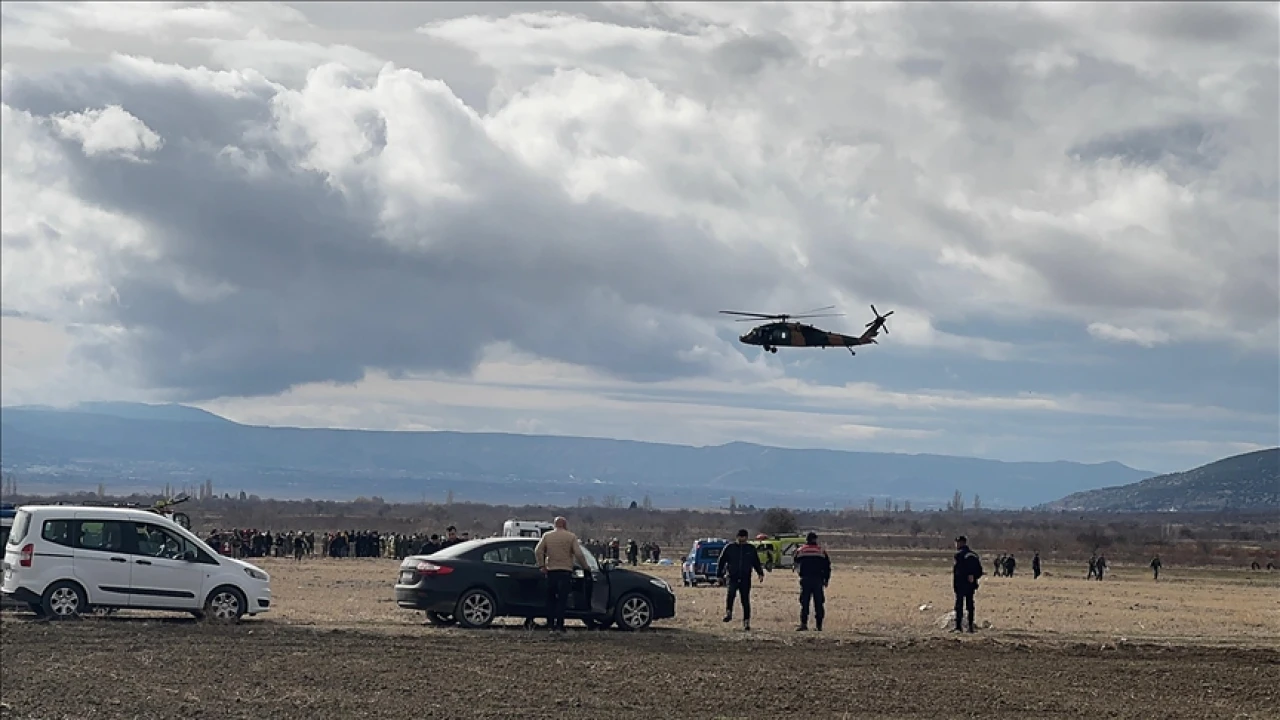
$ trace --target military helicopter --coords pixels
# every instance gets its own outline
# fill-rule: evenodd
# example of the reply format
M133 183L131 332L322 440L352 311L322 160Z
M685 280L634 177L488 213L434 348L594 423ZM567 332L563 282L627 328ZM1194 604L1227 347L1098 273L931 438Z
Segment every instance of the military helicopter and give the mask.
M763 347L768 352L776 353L778 348L783 346L800 347L845 347L855 356L853 347L868 344L877 344L875 338L881 329L888 333L886 319L893 314L892 310L882 315L871 305L875 319L864 326L868 329L860 336L852 336L821 330L813 326L787 320L842 316L843 313L824 313L836 306L829 306L794 315L784 314L764 314L721 310L721 314L747 316L737 322L755 322L761 320L773 321L754 328L738 338L743 344Z

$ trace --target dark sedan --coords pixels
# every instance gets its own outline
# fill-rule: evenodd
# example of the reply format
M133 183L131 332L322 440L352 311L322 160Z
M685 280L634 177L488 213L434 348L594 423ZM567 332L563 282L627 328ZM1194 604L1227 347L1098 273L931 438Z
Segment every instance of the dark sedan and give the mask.
M534 551L539 539L505 537L465 541L427 556L412 556L402 561L394 590L399 607L425 611L429 622L443 625L457 623L465 627L486 627L499 617L520 617L531 623L534 617L546 617L546 579L536 562ZM648 627L653 620L675 617L675 593L666 581L619 567L601 566L590 553L586 553L590 568L575 571L565 617L582 620L589 628L605 628L615 623L624 630L636 630Z

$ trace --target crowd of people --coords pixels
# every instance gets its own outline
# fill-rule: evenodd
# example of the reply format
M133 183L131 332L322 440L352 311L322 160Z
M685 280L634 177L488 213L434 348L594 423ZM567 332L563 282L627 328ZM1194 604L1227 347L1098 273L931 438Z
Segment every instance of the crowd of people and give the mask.
M450 525L442 534L421 532L409 534L360 530L333 531L317 533L313 531L273 531L250 528L214 529L205 536L205 541L216 550L227 556L244 559L269 557L302 559L314 557L341 558L392 558L401 560L412 555L429 554L458 543L473 539L470 532L458 532L456 526ZM659 543L647 542L642 545L628 539L625 556L630 565L660 562L661 550ZM593 539L581 541L582 547L600 561L611 559L622 562L621 544L617 538L606 540Z
M269 557L284 558L291 557L298 561L316 556L334 558L387 558L402 559L417 554L428 554L472 538L468 532L458 533L455 526L449 526L443 536L424 532L409 534L361 530L333 531L327 532L277 531L235 528L228 530L213 529L205 538L206 543L224 555L241 559Z

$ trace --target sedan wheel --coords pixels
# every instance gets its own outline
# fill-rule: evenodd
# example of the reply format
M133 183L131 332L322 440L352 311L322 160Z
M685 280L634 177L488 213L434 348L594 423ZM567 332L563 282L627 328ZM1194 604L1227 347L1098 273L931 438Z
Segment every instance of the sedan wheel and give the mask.
M482 589L476 589L467 592L459 599L457 609L453 616L465 627L472 628L488 627L496 616L496 603L492 595Z
M640 594L631 594L624 597L619 603L615 613L618 626L623 629L632 631L643 629L649 626L653 618L653 609L652 604L648 598Z

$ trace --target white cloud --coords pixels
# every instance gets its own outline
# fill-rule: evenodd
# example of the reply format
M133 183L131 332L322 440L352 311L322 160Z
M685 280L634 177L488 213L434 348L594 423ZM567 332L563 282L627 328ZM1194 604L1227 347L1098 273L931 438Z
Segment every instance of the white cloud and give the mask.
M1132 343L1148 348L1169 342L1170 336L1165 332L1149 328L1133 328L1119 327L1105 322L1096 322L1088 325L1087 329L1091 336L1107 341Z
M136 161L141 160L140 155L156 151L163 146L163 139L142 122L118 105L53 117L54 128L64 137L78 141L87 156L112 155Z

